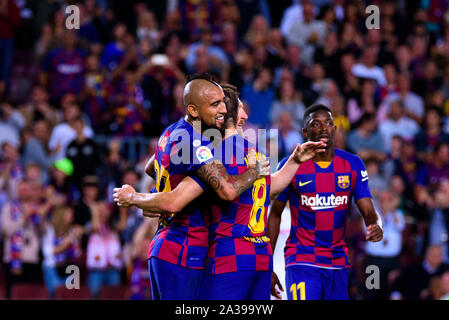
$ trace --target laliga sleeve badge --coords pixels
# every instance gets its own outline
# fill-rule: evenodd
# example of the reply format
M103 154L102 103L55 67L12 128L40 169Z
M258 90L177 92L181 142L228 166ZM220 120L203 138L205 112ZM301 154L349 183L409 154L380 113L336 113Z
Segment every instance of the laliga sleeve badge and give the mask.
M200 146L196 151L196 154L197 158L200 162L201 163L213 158L212 152L211 151L208 147L204 146Z

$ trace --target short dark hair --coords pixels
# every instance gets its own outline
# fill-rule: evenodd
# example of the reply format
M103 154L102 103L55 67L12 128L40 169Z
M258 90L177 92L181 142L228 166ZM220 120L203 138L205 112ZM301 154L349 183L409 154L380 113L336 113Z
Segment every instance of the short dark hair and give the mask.
M188 75L186 84L194 80L201 79L201 80L205 80L217 86L217 87L221 86L219 85L217 79L211 74L209 73L196 73L192 75Z
M332 110L328 107L326 105L320 104L313 104L306 109L304 115L303 120L304 128L307 125L309 118L314 112L322 110L326 111L332 114Z
M225 120L230 119L232 119L235 126L237 124L239 100L239 93L238 89L234 86L230 84L221 84L225 97L224 101L226 106L227 112L226 117L225 115Z

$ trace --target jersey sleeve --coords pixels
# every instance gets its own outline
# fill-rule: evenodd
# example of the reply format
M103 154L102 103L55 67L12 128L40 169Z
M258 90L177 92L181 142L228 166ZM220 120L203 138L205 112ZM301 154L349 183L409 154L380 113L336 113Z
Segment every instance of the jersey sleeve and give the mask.
M277 197L276 200L281 202L286 203L288 200L292 191L292 188L290 183ZM284 157L286 158L282 159L278 166L277 171L278 171L284 166L288 159L288 157Z
M207 185L197 176L196 176L194 172L190 172L188 176L194 180L205 192L207 188Z
M193 160L191 164L187 166L187 171L196 171L205 165L217 159L214 155L214 150L210 141L200 139L193 140L192 151ZM199 146L196 146L198 143L199 142Z
M353 163L353 169L355 172L356 178L356 182L354 187L353 190L354 200L358 200L362 198L372 198L371 192L370 192L368 184L368 173L362 160L358 156L354 158Z
M211 161L215 160L212 144L207 138L198 133L192 133L188 130L182 129L175 129L170 135L170 141L173 145L170 156L170 162L178 167L180 173L188 174L196 171Z

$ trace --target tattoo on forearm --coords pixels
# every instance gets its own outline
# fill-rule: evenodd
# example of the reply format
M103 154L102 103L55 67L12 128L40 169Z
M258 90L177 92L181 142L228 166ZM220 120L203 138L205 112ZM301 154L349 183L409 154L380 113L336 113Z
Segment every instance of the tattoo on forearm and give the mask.
M212 161L212 162L208 164L201 167L197 172L198 176L210 186L214 191L218 191L222 189L224 187L223 186L220 181L223 177L223 169L226 173L226 169L224 168L223 164L217 161Z
M249 169L242 174L237 176L232 176L228 174L224 166L221 162L217 161L212 161L212 162L200 168L197 172L198 176L210 186L215 191L219 191L223 189L225 183L229 183L236 191L239 196L242 193L250 187L258 177L257 171L253 168Z
M257 170L253 168L250 168L242 174L238 176L234 176L236 179L234 185L233 183L233 187L237 190L237 194L239 195L249 188L254 182L256 180L257 180L258 175Z

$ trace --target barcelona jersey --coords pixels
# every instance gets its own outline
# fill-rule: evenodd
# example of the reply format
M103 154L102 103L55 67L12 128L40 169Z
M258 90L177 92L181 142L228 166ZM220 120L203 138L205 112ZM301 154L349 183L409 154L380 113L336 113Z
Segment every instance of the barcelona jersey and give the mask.
M160 228L150 245L149 258L154 257L180 266L199 269L204 268L204 262L207 256L209 232L208 228L207 213L210 208L210 204L206 197L201 196L189 204L180 213L165 216L162 222L164 228ZM171 125L164 131L159 140L156 148L154 164L156 181L156 192L171 192L186 176L190 176L205 190L205 185L199 178L194 175L199 168L213 160L213 156L210 142L199 133L184 119L180 119L179 121Z
M356 200L367 197L372 197L368 187L368 174L362 161L358 156L339 149L335 149L335 156L327 167L319 165L311 159L300 165L299 169L289 185L276 199L282 202L289 202L291 213L291 227L284 251L285 255L286 267L293 265L309 265L327 268L349 268L348 250L344 240L346 220L352 198ZM280 162L279 167L283 166L287 160L287 157Z
M214 195L211 210L211 223L209 256L209 263L206 270L210 274L216 274L246 270L257 271L271 271L273 265L271 248L266 233L268 207L270 202L270 176L266 176L255 181L252 186L245 191L234 201L223 201ZM234 135L224 140L214 151L215 158L221 160L230 175L239 175L247 171L247 158L249 150L257 147L238 135ZM266 157L261 153L257 153L258 157Z

